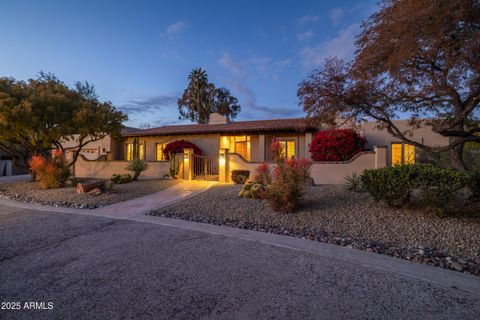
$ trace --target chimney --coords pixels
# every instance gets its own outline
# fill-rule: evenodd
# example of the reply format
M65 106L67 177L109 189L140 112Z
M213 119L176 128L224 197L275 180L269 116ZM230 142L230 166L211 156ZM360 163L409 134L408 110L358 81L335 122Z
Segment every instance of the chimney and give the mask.
M222 115L218 113L211 113L209 116L209 124L227 124L228 122L228 121L227 117Z

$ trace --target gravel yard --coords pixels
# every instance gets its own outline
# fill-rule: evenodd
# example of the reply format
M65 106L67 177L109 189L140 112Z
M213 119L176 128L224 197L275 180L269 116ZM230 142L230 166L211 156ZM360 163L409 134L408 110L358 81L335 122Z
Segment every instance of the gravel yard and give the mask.
M178 182L175 180L141 180L123 184L116 184L112 192L105 192L99 195L93 195L77 193L75 187L66 187L58 189L40 189L38 183L34 182L27 182L23 181L19 182L0 184L0 195L14 200L46 205L51 205L59 207L66 207L86 209L91 209L131 199L157 192L172 186Z
M150 213L154 215L218 224L295 236L400 257L405 259L480 275L480 217L439 217L432 213L419 210L390 208L372 200L368 194L347 191L343 186L324 185L308 188L302 209L296 213L286 214L273 212L264 201L238 197L241 186L221 185L211 188L195 197Z

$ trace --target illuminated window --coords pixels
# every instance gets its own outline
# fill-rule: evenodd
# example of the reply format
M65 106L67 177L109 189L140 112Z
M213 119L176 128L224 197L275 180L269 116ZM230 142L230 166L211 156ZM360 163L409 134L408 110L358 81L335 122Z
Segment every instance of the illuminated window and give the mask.
M128 143L126 147L126 160L129 161L133 160L134 155L133 152L133 143ZM144 145L142 144L139 145L138 155L140 159L144 159Z
M286 159L295 158L295 151L296 149L294 140L280 140L281 149L280 154L282 158Z
M409 144L399 143L392 143L391 148L391 159L392 165L408 164L412 164L415 163L415 146Z
M229 142L228 144L229 152L238 154L248 161L250 161L250 136L231 136L229 137L228 138ZM221 140L221 144L225 147L226 147L226 142Z
M156 159L157 161L161 161L166 160L166 158L163 152L167 143L157 143L156 146Z

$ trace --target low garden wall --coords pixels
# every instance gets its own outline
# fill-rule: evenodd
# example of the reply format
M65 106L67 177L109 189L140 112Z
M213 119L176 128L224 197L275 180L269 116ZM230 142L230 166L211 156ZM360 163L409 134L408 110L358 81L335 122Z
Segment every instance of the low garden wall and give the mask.
M371 169L383 167L387 166L386 159L386 147L381 147L375 146L373 151L368 151L357 154L350 160L342 162L313 162L311 169L311 176L314 180L315 184L343 184L346 176L356 172L356 173L360 174L366 169ZM255 172L255 168L261 163L249 162L247 161L237 154L229 154L228 157L227 177L231 182L231 172L234 170L250 170L250 179L252 179Z
M114 174L131 174L133 173L125 169L129 161L96 161L86 160L81 157L79 157L75 165L75 176L81 178L90 178L109 179ZM165 174L169 174L169 161L153 161L148 163L149 166L147 170L141 173L139 179L157 179L162 178Z

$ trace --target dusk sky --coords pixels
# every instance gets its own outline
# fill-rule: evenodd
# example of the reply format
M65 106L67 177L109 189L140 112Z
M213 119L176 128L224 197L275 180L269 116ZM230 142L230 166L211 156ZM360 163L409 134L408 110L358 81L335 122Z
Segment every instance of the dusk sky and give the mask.
M3 1L0 5L0 76L8 76L24 80L34 77L41 70L54 73L70 86L77 80L87 81L95 85L101 100L109 100L129 115L127 125L138 126L145 124L157 126L179 122L176 101L187 85L187 76L194 67L206 68L210 81L218 87L225 86L238 98L243 109L236 120L296 117L303 115L296 96L297 85L307 73L323 62L325 57L334 56L351 59L354 51L353 42L360 29L358 25L376 9L376 1L157 1Z

